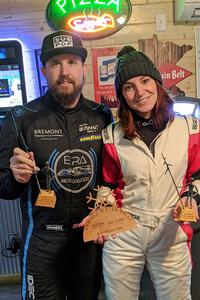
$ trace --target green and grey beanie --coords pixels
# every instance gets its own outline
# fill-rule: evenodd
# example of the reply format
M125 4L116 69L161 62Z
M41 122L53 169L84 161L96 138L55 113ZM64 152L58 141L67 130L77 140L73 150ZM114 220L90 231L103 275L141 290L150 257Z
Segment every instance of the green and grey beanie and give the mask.
M131 78L138 76L148 76L159 82L162 86L162 78L160 73L151 60L142 52L135 49L134 47L130 46L125 46L118 52L117 57L116 69L115 84L115 88L116 94L119 100L120 100L122 87L125 82Z

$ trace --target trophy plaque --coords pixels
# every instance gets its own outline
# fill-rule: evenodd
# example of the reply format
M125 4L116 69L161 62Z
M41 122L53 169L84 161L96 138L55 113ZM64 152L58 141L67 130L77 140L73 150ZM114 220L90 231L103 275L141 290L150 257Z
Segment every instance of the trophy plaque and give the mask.
M89 215L89 217L86 222L84 227L83 238L84 242L91 241L99 235L104 234L108 235L115 234L136 228L136 223L131 215L126 211L122 209L117 207L115 203L110 203L107 198L112 194L113 196L113 190L105 196L103 196L97 199L92 197L90 192L87 203L94 199L96 205Z
M196 215L194 210L192 206L186 206L182 205L178 207L177 212L177 219L178 221L187 222L197 222Z
M39 206L44 207L54 208L56 203L56 196L54 191L52 190L51 189L50 183L54 176L50 175L55 172L49 167L49 163L47 162L46 161L46 165L43 170L44 170L46 178L46 183L47 189L41 189L39 181L36 172L35 175L36 179L39 190L40 191L36 201L35 206Z
M186 199L185 203L183 202L181 198L180 199L180 204L181 204L177 209L177 219L178 221L189 222L197 222L197 220L195 210L192 206L192 201L193 189L194 187L190 182L189 186L187 199Z
M35 206L39 206L46 207L54 208L56 203L56 196L54 191L53 190L49 190L41 189L40 190L38 197L36 201Z
M191 181L188 185L188 194L187 198L185 202L180 198L180 204L181 204L177 209L177 219L178 221L187 222L197 222L197 219L195 210L192 206L192 198L195 194L193 191L193 190L195 187L192 183Z

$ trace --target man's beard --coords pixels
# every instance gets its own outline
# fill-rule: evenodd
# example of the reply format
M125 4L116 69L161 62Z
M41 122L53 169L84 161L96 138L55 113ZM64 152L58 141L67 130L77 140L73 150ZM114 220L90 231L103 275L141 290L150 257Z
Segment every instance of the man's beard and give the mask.
M49 89L52 94L54 98L61 106L66 107L70 107L77 101L77 97L79 97L82 91L84 82L83 80L82 84L79 83L68 75L67 76L61 75L54 85L50 87L49 88ZM68 82L70 86L60 86L60 84L64 83L65 80L68 81Z

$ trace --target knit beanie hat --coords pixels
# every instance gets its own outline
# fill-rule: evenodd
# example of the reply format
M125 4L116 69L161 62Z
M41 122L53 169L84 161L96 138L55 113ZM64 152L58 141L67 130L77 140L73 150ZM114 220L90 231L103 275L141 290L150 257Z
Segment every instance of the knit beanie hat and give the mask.
M137 51L134 47L130 46L125 46L118 52L117 57L116 71L115 80L115 88L116 94L119 100L121 97L121 93L123 84L128 80L131 78L138 76L148 76L159 82L162 86L162 78L160 73L157 69L153 63L143 52L139 51Z

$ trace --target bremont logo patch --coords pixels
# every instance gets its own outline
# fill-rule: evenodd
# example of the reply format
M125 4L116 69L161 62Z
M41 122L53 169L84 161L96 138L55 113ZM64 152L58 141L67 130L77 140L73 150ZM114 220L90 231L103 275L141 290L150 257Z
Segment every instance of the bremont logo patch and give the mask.
M63 137L63 133L62 129L51 128L47 129L42 128L40 129L34 129L34 137L35 137L41 140L57 140L62 137Z

